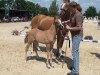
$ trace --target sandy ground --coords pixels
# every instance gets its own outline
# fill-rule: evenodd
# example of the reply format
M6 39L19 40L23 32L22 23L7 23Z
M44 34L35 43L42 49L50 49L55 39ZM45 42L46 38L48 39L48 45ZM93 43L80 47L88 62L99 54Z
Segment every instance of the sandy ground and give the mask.
M41 44L40 44L42 51L38 51L40 58L36 60L35 53L31 54L31 52L29 52L33 49L31 47L30 50L28 53L28 55L30 58L26 64L24 56L25 52L24 53L26 44L25 46L24 42L24 36L15 36L11 35L11 31L15 29L20 30L21 30L26 26L30 25L30 22L25 22L23 23L0 23L0 75L67 75L68 71L69 73L70 71L68 68L68 66L70 66L72 62L72 57L71 50L72 49L68 48L67 53L66 62L63 69L61 66L61 63L60 65L55 62L53 63L55 67L50 69L47 69L45 64L46 58L45 46ZM100 43L93 43L85 42L81 42L80 51L80 75L100 75ZM97 30L96 28L96 24L91 22L89 23L84 23L84 35L90 35L94 36L94 39L100 40L100 30ZM63 49L65 49L66 41L64 43ZM22 32L22 35L26 33L24 32L26 31ZM56 47L56 42L54 47L55 49Z

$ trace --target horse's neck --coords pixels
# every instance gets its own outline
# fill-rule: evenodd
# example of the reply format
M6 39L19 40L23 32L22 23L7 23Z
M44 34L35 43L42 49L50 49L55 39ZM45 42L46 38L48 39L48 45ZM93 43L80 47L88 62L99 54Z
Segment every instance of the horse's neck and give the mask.
M51 20L52 24L50 28L50 29L54 29L55 28L54 21L54 17L50 17L50 22Z
M61 5L61 9L67 9L68 7L68 3L64 3Z

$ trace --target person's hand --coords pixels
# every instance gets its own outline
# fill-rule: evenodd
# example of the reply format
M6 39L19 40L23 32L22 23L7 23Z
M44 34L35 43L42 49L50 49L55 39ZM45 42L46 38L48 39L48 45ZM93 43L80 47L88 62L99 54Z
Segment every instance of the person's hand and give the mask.
M66 24L66 29L71 30L71 27L67 25Z

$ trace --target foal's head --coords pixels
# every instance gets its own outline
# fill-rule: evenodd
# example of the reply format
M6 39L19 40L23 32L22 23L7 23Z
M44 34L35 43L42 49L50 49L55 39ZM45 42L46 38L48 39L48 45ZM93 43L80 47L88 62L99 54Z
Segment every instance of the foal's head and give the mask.
M60 21L60 17L58 16L54 16L54 23L59 24L60 24L59 19Z

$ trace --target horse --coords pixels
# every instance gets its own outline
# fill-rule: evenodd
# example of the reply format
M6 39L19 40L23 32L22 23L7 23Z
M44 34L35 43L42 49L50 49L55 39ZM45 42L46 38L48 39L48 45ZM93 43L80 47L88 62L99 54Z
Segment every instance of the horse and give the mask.
M58 28L57 31L57 50L58 48L56 56L58 59L60 55L61 57L62 55L62 48L65 36L67 36L68 41L69 39L68 34L68 30L66 28L66 24L69 25L70 25L70 20L69 22L70 18L70 13L71 15L70 10L70 9L69 5L67 5L63 8L65 9L61 9L59 16L61 20L62 23L63 21L63 29ZM66 55L66 50L65 52L65 57ZM70 44L70 40L69 43ZM69 45L69 46L70 46L71 45Z
M40 21L44 18L48 16L45 15L36 15L36 16L32 18L31 22L30 26L31 24L31 29L37 28L38 26L38 29L40 25Z
M30 25L31 25L31 29L37 28L44 31L45 30L49 29L52 24L51 25L52 21L51 23L49 21L48 25L46 22L42 22L42 19L48 17L48 16L40 14L41 15L35 15L37 16L33 17ZM38 50L40 50L39 45L39 43L37 43L38 47L37 45ZM57 18L57 16L54 17ZM47 25L46 26L46 24L47 24Z
M25 39L27 44L25 50L25 57L27 62L27 52L31 44L33 43L33 49L35 50L37 58L38 56L39 58L37 51L37 43L41 43L46 45L47 54L47 58L46 65L47 68L54 67L52 64L52 56L53 46L56 40L56 23L55 25L56 21L58 24L58 18L47 16L42 16L42 18L40 22L39 20L41 19L38 19L37 27L36 27L35 27L26 33L26 38ZM47 25L46 29L47 27L49 28L45 30L45 27L44 30L43 30L42 30L38 28L40 25L42 29L43 29L44 26L42 25ZM36 16L39 17L39 16L40 15ZM41 15L40 16L41 18Z

